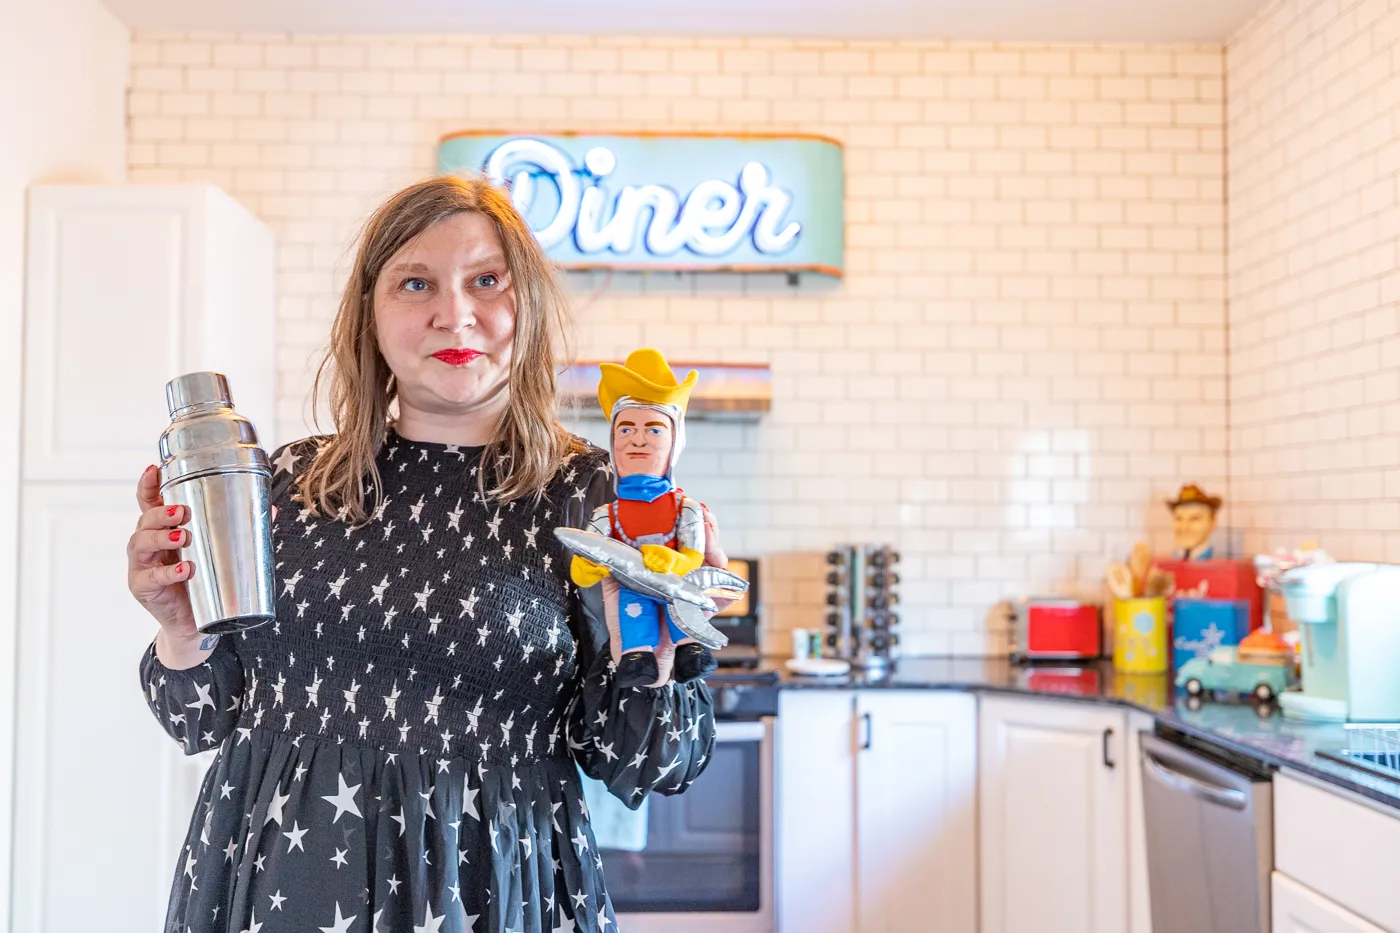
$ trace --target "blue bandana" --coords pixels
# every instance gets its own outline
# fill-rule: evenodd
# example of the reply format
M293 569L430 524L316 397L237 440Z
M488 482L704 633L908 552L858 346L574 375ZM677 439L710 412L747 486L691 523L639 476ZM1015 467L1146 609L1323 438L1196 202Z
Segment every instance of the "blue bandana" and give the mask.
M675 489L671 478L637 474L617 478L617 492L619 498L634 501L651 502Z

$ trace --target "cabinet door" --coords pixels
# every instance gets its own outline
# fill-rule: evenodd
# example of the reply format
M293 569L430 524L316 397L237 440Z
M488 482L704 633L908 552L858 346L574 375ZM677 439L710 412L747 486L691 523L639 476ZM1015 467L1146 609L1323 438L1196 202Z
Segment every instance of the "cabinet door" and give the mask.
M775 810L777 823L776 872L777 929L789 933L852 933L856 919L854 817L855 777L852 691L814 689L782 691L776 741Z
M976 700L971 694L910 691L867 690L857 693L856 713L858 741L856 791L858 933L976 933Z
M216 370L228 375L236 409L254 422L264 447L275 441L275 243L270 231L217 188L195 186L38 186L30 191L25 324L23 475L28 482L136 482L142 469L157 459L157 442L168 421L164 388L167 381L187 371Z
M980 776L982 933L1120 933L1129 928L1125 717L1123 711L1062 702L982 697L980 717Z
M25 486L21 506L21 538L14 890L14 929L34 933L88 930L130 933L160 929L181 841L193 810L193 791L209 761L184 758L146 708L136 666L157 627L126 590L123 549L138 516L129 484L101 486Z
M1272 933L1385 933L1382 929L1371 924L1276 870L1272 876Z

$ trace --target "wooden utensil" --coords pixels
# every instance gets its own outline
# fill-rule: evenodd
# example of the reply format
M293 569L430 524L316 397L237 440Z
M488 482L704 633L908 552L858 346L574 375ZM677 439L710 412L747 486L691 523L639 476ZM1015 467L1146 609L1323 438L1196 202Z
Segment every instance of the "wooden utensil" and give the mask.
M1143 586L1143 595L1147 597L1162 598L1169 596L1174 586L1174 574L1158 568L1152 568L1148 573Z
M1134 589L1132 573L1127 565L1120 563L1113 563L1108 565L1105 571L1105 580L1107 587L1114 598L1120 601L1124 601L1134 598Z
M1151 549L1146 542L1139 541L1133 547L1129 558L1128 565L1132 578L1132 583L1134 595L1144 595L1146 578L1151 564Z

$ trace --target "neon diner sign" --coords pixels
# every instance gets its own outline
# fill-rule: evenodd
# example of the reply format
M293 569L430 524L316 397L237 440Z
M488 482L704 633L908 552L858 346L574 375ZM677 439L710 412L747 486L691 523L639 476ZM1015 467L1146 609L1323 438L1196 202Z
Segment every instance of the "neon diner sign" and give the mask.
M843 250L841 148L830 141L802 137L484 136L466 134L446 138L439 147L439 170L480 172L493 182L508 187L516 207L550 255L566 267L813 270L840 276Z

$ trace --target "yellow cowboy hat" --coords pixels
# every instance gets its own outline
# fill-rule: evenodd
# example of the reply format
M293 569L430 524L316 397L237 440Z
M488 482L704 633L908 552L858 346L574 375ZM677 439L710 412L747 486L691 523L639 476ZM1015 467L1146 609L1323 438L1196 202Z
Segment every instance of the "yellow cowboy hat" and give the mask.
M698 373L692 369L683 382L678 383L672 370L661 353L653 348L642 348L631 353L623 365L605 362L600 364L601 377L598 390L598 399L605 417L611 418L613 408L619 398L627 396L643 402L674 405L684 414L691 391L698 381Z

